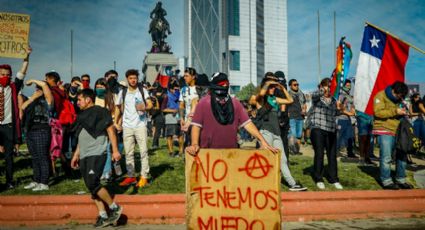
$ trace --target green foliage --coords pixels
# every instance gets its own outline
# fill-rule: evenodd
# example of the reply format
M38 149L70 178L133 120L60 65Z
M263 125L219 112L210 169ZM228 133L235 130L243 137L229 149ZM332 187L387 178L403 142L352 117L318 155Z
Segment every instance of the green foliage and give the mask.
M253 83L249 83L249 84L245 86L237 93L236 94L236 98L237 98L242 101L243 100L248 100L250 97L256 93L256 88Z

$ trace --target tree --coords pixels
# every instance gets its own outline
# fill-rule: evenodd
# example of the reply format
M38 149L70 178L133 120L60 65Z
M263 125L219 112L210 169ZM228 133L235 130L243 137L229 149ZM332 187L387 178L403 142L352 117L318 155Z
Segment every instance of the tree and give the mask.
M243 100L248 100L250 97L256 93L256 87L251 83L249 83L249 84L243 87L242 88L237 94L236 92L236 98L237 98L242 101Z

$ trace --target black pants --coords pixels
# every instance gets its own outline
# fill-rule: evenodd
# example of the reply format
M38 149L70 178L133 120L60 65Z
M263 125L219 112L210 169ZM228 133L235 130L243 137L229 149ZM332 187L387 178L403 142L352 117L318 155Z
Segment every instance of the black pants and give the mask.
M165 125L165 119L163 115L158 115L153 119L155 130L155 132L153 138L152 146L159 146L159 138L163 129Z
M39 129L37 130L32 130L28 131L27 136L27 143L29 152L32 156L33 176L33 180L38 183L48 184L50 164L50 157L49 150L50 146L51 134L50 129Z
M75 152L78 142L77 138L75 136L75 132L71 132L70 127L66 127L63 131L63 137L62 152L65 153L69 152L69 148L71 145L71 149L72 153Z
M6 173L6 183L10 185L13 181L13 151L14 147L13 132L13 125L11 124L3 124L5 125L0 125L0 143L4 148L5 153Z
M326 149L326 154L328 161L328 171L329 177L328 179L329 183L334 183L339 182L337 171L336 146L336 132L330 132L326 131L316 128L312 128L310 137L314 151L314 165L313 178L315 182L323 182L324 160L324 153Z
M288 140L289 126L285 126L280 128L281 133L281 137L283 144L284 149L287 160L289 163L289 151Z

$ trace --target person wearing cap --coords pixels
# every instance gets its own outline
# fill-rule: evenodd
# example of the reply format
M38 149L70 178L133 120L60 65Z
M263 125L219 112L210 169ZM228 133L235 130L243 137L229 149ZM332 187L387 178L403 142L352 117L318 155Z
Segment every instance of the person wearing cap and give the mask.
M284 104L283 103L280 107L279 123L281 134L281 138L283 143L285 154L287 158L288 162L289 160L289 152L288 139L289 129L290 131L289 118L288 110L287 108L288 106ZM281 71L277 71L273 74L276 76L278 82L286 89L287 89L285 74ZM285 98L284 94L281 90L277 89L275 91L275 96L283 98Z
M307 188L296 182L290 172L281 136L278 113L281 109L280 106L292 103L293 99L286 89L278 82L276 77L272 72L267 72L264 77L261 83L261 89L257 97L257 110L256 123L260 132L267 142L282 152L281 157L281 172L283 177L288 184L290 191L305 191ZM278 89L284 94L284 98L275 95L276 88Z
M181 131L179 122L180 118L178 113L179 105L180 87L177 79L171 79L169 83L167 92L164 97L163 104L166 107L162 110L165 115L165 134L167 141L167 145L169 156L174 157L179 157L179 156L183 157L183 136ZM173 150L173 136L178 136L179 150L176 154Z
M276 153L278 150L269 145L249 118L247 113L240 102L236 99L231 97L229 93L229 81L226 73L215 73L212 77L210 85L209 94L202 98L199 102L192 120L191 141L191 145L186 148L186 152L193 156L196 156L200 148L238 148L237 135L239 128L244 128L259 141L262 147Z
M15 80L12 82L12 69L10 65L6 64L0 65L0 146L3 146L5 162L6 164L6 189L14 189L13 180L13 152L14 144L21 136L18 102L18 95L23 86L23 82L29 63L29 56L32 50L29 47L26 51L26 56L23 60L22 68L17 72Z

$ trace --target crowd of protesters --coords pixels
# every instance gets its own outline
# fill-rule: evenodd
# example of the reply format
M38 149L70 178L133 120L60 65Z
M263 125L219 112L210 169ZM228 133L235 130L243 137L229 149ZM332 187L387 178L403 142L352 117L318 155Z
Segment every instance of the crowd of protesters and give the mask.
M324 189L324 154L328 161L328 181L337 189L344 189L338 178L337 156L341 155L346 147L347 158L358 158L354 150L357 142L361 165L375 166L373 151L374 137L377 137L380 150L380 159L379 163L381 183L384 189L409 189L413 187L406 182L406 158L396 157L396 173L395 182L391 179L390 168L395 142L396 131L401 117L409 115L416 135L425 142L424 104L418 93L411 95L409 108L399 108L409 91L403 82L396 82L377 94L374 100L374 117L356 110L351 93L351 81L345 81L339 97L335 99L330 92L330 79L326 78L321 81L316 91L311 94L311 101L301 90L297 79L292 79L286 84L285 74L281 71L266 73L256 93L249 100L242 103L230 95L230 81L225 73L214 73L210 80L206 74L198 74L194 68L186 68L181 77L176 74L170 77L166 86L144 82L137 69L126 70L124 81L118 82L118 73L112 69L108 71L91 86L91 78L88 74L73 77L69 83L63 83L58 72L46 72L44 80L26 79L25 86L35 85L35 92L27 97L21 93L32 49L28 49L27 56L12 82L12 68L8 65L0 65L0 144L6 164L6 189L13 189L13 159L16 146L25 141L32 158L33 181L23 188L35 191L49 190L49 177L56 174L55 161L60 158L65 176L71 176L78 167L99 211L99 216L96 225L101 226L117 220L123 208L114 203L109 193L99 181L112 182L113 175L122 175L120 159L124 162L126 175L119 185L124 186L134 185L141 188L148 184L150 170L148 149L158 149L161 134L166 138L167 148L170 157L184 157L184 151L195 156L200 148L238 148L241 140L255 138L258 147L281 152L281 173L291 192L308 190L294 179L289 168L289 154L301 154L300 145L311 143L314 153L312 177L319 189ZM136 167L135 154L136 142L140 153L140 167ZM148 134L153 136L152 146L148 147ZM104 204L109 205L109 218ZM174 150L176 141L178 148Z

